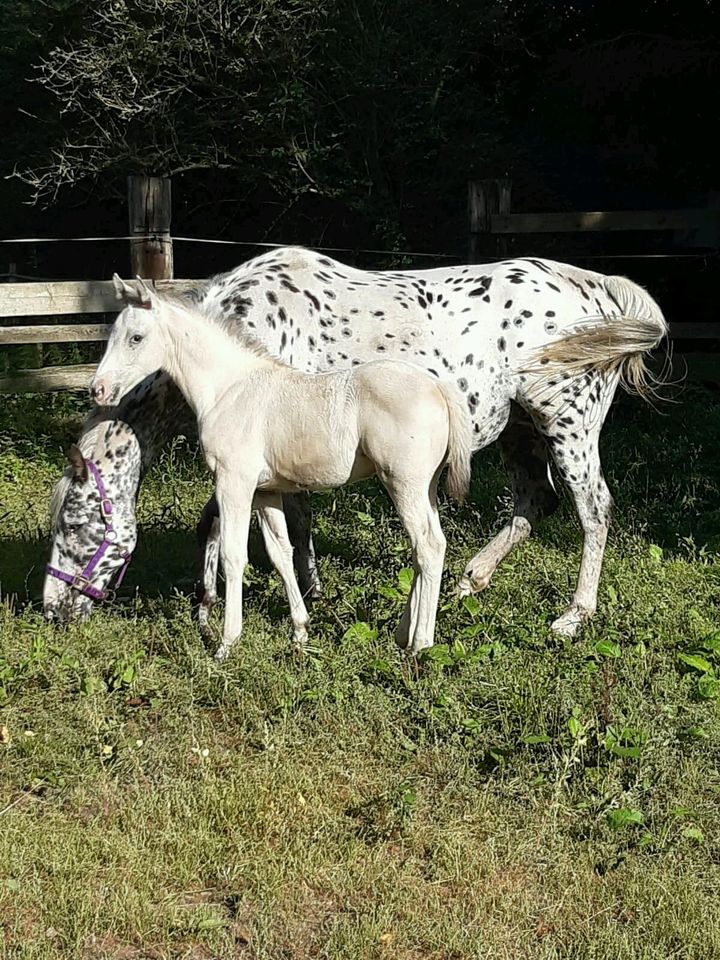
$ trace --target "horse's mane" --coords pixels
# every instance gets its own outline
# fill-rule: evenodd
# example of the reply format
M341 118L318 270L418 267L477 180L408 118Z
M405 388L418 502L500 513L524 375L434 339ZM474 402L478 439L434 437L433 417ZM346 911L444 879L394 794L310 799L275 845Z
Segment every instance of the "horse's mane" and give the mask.
M95 448L100 438L100 432L104 423L114 419L118 408L104 408L100 410L92 411L83 423L77 445L85 458L91 458ZM54 532L58 520L59 514L66 497L72 478L72 467L67 465L60 480L56 484L52 494L50 506L50 518L51 528Z

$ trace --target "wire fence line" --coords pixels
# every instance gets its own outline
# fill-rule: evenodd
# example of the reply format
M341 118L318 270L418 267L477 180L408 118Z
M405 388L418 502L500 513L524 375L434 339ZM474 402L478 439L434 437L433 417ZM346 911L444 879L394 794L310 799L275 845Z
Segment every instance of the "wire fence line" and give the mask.
M143 240L155 242L179 242L234 246L257 247L275 249L298 244L279 243L260 241L248 241L179 236L155 235L142 236ZM377 255L456 260L460 259L459 255L443 253L414 251L369 249L356 247L335 247L306 245L311 249L321 252L337 252L364 253ZM20 238L0 239L1 244L58 243L91 242L138 241L139 236L69 237Z
M307 245L307 248L320 252L366 254L381 256L407 257L417 259L433 259L462 262L462 255L425 251L388 250L354 247L339 247ZM612 260L653 259L698 260L709 261L720 256L720 251L714 250L701 253L648 253L614 254L574 254L574 260ZM155 242L170 242L249 247L276 249L295 244L196 237L157 235L148 235L142 239ZM8 245L19 244L39 244L105 242L127 242L138 239L137 235L119 236L3 238L0 244ZM509 259L509 257L502 257L498 259Z

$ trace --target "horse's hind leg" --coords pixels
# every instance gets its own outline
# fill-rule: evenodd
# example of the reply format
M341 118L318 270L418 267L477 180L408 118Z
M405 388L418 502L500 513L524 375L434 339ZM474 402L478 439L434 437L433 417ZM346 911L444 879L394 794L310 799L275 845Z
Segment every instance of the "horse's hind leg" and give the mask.
M547 445L527 413L514 402L509 422L499 439L502 457L511 479L514 503L511 521L481 550L468 562L458 588L461 597L483 590L487 587L496 568L515 547L527 539L536 523L556 510L559 502L550 476Z
M577 450L573 454L566 441L555 444L553 452L558 468L573 498L583 530L584 538L580 570L576 589L568 609L552 623L552 630L562 636L571 637L575 635L582 623L591 617L596 611L598 586L611 517L612 498L603 475L598 450L597 434L583 451L587 458L580 464L576 463Z
M283 495L283 502L288 534L294 550L293 556L294 564L303 598L315 599L322 595L322 586L317 568L315 552L311 531L311 511L309 495L305 493Z
M288 599L293 627L293 642L297 648L303 649L307 641L307 631L308 613L293 568L293 549L289 537L282 497L278 494L264 494L256 494L254 504L257 508L260 526L269 558L283 581Z
M201 576L196 588L196 597L199 603L198 620L201 633L206 636L210 633L209 617L217 596L217 582L220 542L220 528L219 511L215 495L213 495L204 507L196 528Z
M611 516L612 498L603 475L599 453L599 436L617 386L617 379L587 374L580 378L548 381L545 400L537 409L538 418L543 417L541 428L546 437L558 470L574 501L584 534L584 539L578 583L569 608L551 624L553 631L568 638L574 636L583 622L595 613L599 580Z
M444 561L446 542L440 524L436 499L438 472L428 486L406 481L395 476L380 476L396 507L410 538L413 552L412 559L415 577L409 598L397 634L400 645L407 646L414 655L433 645L435 623Z

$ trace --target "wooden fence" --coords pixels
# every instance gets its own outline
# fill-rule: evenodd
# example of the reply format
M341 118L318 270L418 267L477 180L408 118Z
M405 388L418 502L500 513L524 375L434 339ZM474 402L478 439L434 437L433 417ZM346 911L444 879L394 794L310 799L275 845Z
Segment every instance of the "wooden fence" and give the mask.
M57 322L40 324L0 326L0 346L10 345L95 342L107 340L111 325L106 314L111 314L113 319L119 308L112 281L83 281L75 282L13 283L0 285L0 319L16 317L60 317L72 315L96 315L96 320L86 323L67 323ZM96 364L76 364L65 366L16 371L0 377L0 393L30 393L66 389L86 389L92 377ZM194 285L194 281L169 280L156 282L159 290L170 288L181 291Z
M553 234L651 233L671 237L686 236L694 231L703 238L699 245L705 247L708 256L720 254L720 209L704 209L562 212L511 212L511 179L468 181L469 260L474 263L520 255L509 252L508 241L510 237L538 237L534 245L535 250L543 250L542 236ZM720 321L671 323L672 337L677 340L720 339ZM562 258L573 263L573 255L569 253ZM669 260L674 254L667 254Z
M73 281L69 282L11 283L0 285L0 346L13 345L99 342L108 339L110 327L107 314L113 319L119 309L113 284L109 281ZM131 174L127 179L131 274L154 280L159 289L170 287L180 290L193 286L195 281L173 281L173 248L171 234L171 184L170 179ZM19 370L0 376L0 394L45 392L62 389L81 390L88 388L96 363L45 367L29 370ZM89 323L49 323L34 325L1 325L4 318L57 317L94 315L96 319Z

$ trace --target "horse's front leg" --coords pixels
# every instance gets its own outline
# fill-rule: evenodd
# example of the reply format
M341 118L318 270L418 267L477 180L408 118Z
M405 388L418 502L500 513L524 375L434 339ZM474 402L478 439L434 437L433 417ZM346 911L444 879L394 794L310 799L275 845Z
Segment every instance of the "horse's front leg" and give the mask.
M256 483L246 478L234 476L218 469L216 491L220 515L220 545L226 583L226 601L222 641L215 655L216 660L221 661L226 658L232 646L241 634L243 618L243 576L247 560L249 525Z
M219 510L216 497L214 493L203 509L196 528L196 535L198 544L200 576L196 588L196 598L198 602L198 620L201 633L207 637L210 633L209 619L211 611L217 597L217 584L220 544L220 529Z

